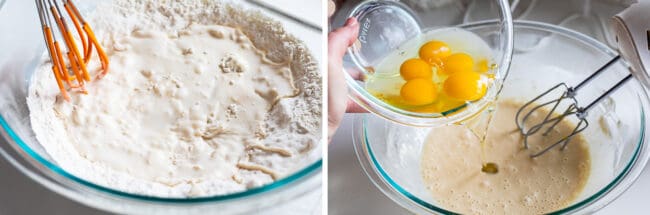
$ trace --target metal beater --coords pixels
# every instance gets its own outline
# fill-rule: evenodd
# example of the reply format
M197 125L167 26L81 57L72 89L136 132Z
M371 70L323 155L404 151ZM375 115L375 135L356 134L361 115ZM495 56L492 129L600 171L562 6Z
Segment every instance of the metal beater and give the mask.
M616 56L576 86L572 87L564 83L558 84L523 105L517 112L515 119L521 134L524 138L524 148L529 149L528 138L539 132L545 136L551 132L555 126L568 117L573 116L577 117L577 124L571 133L538 152L531 154L532 158L540 156L555 147L560 146L563 150L573 137L587 128L589 124L586 118L588 111L598 103L620 87L633 77L639 79L646 87L650 86L649 76L646 68L650 65L650 21L650 13L646 13L650 8L650 2L643 2L632 5L627 9L613 18L613 24L620 52L620 56ZM621 56L626 59L630 63L632 72L619 81L612 87L586 106L580 106L576 97L578 90L582 88L588 83L612 65L621 59ZM529 122L530 115L550 107L549 111L543 118L542 122ZM560 97L547 101L543 100L552 95L556 95L559 91Z

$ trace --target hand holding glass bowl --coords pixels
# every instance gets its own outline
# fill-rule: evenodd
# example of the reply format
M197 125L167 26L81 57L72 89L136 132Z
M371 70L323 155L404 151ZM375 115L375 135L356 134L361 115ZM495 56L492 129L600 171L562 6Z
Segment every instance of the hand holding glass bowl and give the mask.
M438 18L433 18L435 14L447 14L451 16L449 8L423 8L411 7L403 2L385 1L367 1L356 6L350 13L349 17L355 17L359 22L360 30L357 42L348 49L348 59L344 63L344 68L348 73L346 80L352 100L369 111L388 120L407 125L416 126L437 126L460 122L474 116L489 105L496 97L509 68L513 45L512 40L512 22L507 1L485 1L474 7L484 7L497 8L493 10L477 11L474 16L464 17L462 21L465 25L455 26L460 29L466 29L471 26L486 22L498 22L497 26L488 33L473 32L480 40L485 42L486 48L491 56L490 61L497 66L492 68L489 75L492 79L486 87L485 96L467 96L463 99L456 99L456 104L462 104L455 108L441 108L446 110L422 111L401 107L389 99L378 97L378 93L370 89L374 77L389 76L399 73L399 65L409 58L417 56L417 50L428 42L435 41L436 37L443 38L446 34L435 34L435 29L448 29L454 21ZM465 53L473 55L477 62L483 60L475 56L472 51L466 51L475 44L463 44L459 42L451 48L458 47L453 54ZM456 79L465 84L465 80L475 79L474 76L462 76ZM392 56L403 56L399 60L387 62ZM440 89L444 88L444 78L438 82ZM356 71L361 72L361 79L355 79ZM446 33L447 38L451 38L450 33ZM458 93L458 97L463 97L462 93ZM449 90L453 93L460 91ZM421 38L419 41L413 38ZM392 66L381 66L387 64Z

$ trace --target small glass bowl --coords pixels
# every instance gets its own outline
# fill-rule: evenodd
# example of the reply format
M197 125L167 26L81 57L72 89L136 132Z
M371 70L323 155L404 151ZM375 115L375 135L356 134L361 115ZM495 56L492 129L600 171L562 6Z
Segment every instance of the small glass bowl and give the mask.
M608 204L630 187L643 170L650 157L646 135L650 130L646 124L646 112L650 107L650 102L646 88L635 78L624 85L588 113L588 121L593 122L583 133L588 143L592 162L590 177L584 189L575 201L566 207L549 213L554 214L590 214ZM525 102L559 82L575 85L612 58L617 55L615 51L594 39L571 30L552 25L527 21L516 21L514 26L515 34L515 50L510 73L499 98ZM382 192L403 207L417 214L448 214L452 212L439 205L422 182L420 171L420 157L424 139L429 131L436 128L420 128L396 124L368 114L356 118L354 122L354 147L359 160L366 174ZM615 82L630 72L626 63L620 61L598 77L601 81L593 82L578 92L579 98L594 98L604 92ZM471 26L474 30L481 31L496 28L497 22ZM547 73L543 74L536 73L532 67L543 67ZM595 123L604 118L607 123ZM606 135L603 128L607 129L611 135Z
M508 73L513 47L513 30L509 4L507 0L494 0L490 1L478 0L469 1L465 4L458 1L449 1L429 2L413 0L397 1L375 0L364 2L356 6L350 13L348 17L356 17L360 24L360 30L357 42L348 50L344 66L351 99L369 111L389 120L403 124L415 126L436 126L459 122L470 118L486 108L489 103L494 100L501 85ZM497 66L494 70L495 80L488 88L486 95L480 100L465 103L465 105L443 113L418 113L405 110L391 105L377 98L365 89L365 80L355 80L350 72L360 73L366 76L374 73L374 68L389 53L397 49L408 40L415 37L426 31L449 26L459 27L477 34L480 38L484 40L492 50L493 58ZM487 22L496 23L490 31L478 30L472 27Z
M232 194L192 198L166 198L147 196L124 192L96 184L71 174L57 165L36 139L31 127L26 99L31 76L42 57L45 49L34 1L9 1L0 15L5 20L20 20L20 22L0 22L0 32L11 32L11 34L0 34L0 87L0 134L8 144L0 144L0 154L22 173L52 191L79 202L96 208L122 214L204 214L208 212L216 212L222 214L245 214L282 205L308 196L321 188L321 179L322 161L319 148L313 152L319 156L296 172L284 178L263 186ZM290 33L301 32L295 35L321 38L321 33L299 23L286 21L285 26ZM249 9L259 10L280 21L282 16L263 8L243 1L237 3ZM93 10L98 1L84 1L77 4L82 11ZM316 43L306 42L312 51L320 49L320 38ZM0 0L0 7L4 1ZM309 37L309 41L315 40Z

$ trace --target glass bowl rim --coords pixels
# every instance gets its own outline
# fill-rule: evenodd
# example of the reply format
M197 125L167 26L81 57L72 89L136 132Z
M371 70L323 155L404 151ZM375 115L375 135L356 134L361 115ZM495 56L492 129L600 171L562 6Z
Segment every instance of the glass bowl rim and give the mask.
M373 96L362 87L356 81L348 72L344 72L345 74L346 84L351 92L349 97L358 104L368 110L385 119L404 125L424 127L428 126L455 122L470 118L485 108L501 89L502 80L507 79L514 48L514 37L513 22L508 0L494 0L500 3L499 12L502 16L500 19L491 19L468 23L455 26L461 28L474 25L481 25L485 23L500 22L503 29L505 41L505 49L501 61L497 63L499 72L496 73L504 77L497 77L488 90L487 94L483 98L476 101L466 102L465 104L442 113L419 113L401 109L388 104ZM381 1L382 0L369 0L361 3L355 7L347 17L350 18L360 11L363 6ZM351 46L346 52L357 69L363 69L353 53L355 52Z
M353 129L353 135L358 136L357 132L361 133L360 141L354 141L355 151L364 171L376 187L398 204L402 204L388 194L388 190L380 185L378 179L389 185L388 189L415 203L419 206L438 213L451 214L457 213L450 211L435 206L419 198L407 191L392 179L387 172L385 172L375 157L368 139L367 121L368 115L358 117L355 117L355 121L360 121L361 131L357 128ZM563 214L577 210L586 207L602 198L616 187L630 172L632 168L637 162L644 147L646 125L645 120L645 112L641 103L640 108L640 122L641 122L639 139L633 154L629 161L618 175L610 182L595 193L582 201L574 203L566 207L556 211L550 212L547 214ZM602 51L605 55L614 55L615 51L598 41L581 33L562 27L545 23L533 21L524 21L518 20L513 23L515 28L533 29L539 31L546 31L550 33L557 34L576 40L580 41ZM480 25L473 25L476 27L483 27ZM370 160L371 164L364 164ZM630 184L624 189L629 188ZM355 125L360 122L354 122ZM482 23L486 25L490 23ZM642 94L646 94L645 90Z
M230 200L253 196L257 194L267 193L285 187L311 175L315 175L322 167L322 157L309 165L281 179L265 185L233 193L200 197L190 197L186 198L174 197L167 198L163 197L152 196L126 192L97 184L81 178L72 174L55 164L49 161L34 150L19 137L10 126L0 113L0 126L19 148L25 153L52 172L83 186L102 193L111 194L121 197L125 197L131 199L148 201L153 202L193 203L198 203ZM9 145L13 142L8 141ZM20 168L22 172L24 168ZM35 163L29 162L33 165Z

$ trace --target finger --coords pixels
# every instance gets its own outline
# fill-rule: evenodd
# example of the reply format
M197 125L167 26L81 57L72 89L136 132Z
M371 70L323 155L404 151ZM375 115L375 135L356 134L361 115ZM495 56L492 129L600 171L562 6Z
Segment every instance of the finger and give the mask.
M368 113L368 111L366 109L359 105L355 102L351 100L348 100L347 104L346 113Z
M349 18L345 23L344 27L338 29L328 34L328 54L329 59L342 59L348 47L349 47L355 42L358 35L359 27L357 20L354 18Z
M333 0L329 0L328 3L328 17L331 17L334 13L336 9L336 6Z

